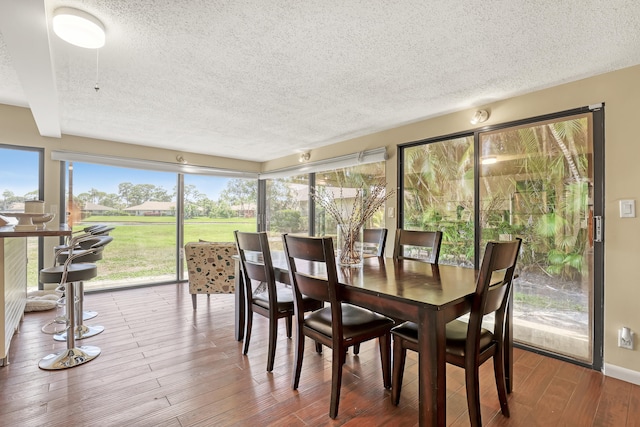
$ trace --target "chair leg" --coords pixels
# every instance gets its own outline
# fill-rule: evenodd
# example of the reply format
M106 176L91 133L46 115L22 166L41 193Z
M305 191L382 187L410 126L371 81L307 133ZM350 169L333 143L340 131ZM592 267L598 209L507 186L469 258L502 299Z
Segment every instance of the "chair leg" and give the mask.
M378 338L381 360L382 371L383 377L383 384L386 389L390 389L392 385L391 370L391 333L386 333L388 334L383 335Z
M291 315L286 317L286 329L287 337L290 338L292 337L292 317Z
M332 357L332 386L331 390L330 413L329 412L330 418L334 419L337 417L339 405L343 366L345 359L346 351L338 351L335 348Z
M354 344L353 349L353 351L354 355L358 355L359 353L360 347L360 343L356 343L358 344Z
M393 369L392 380L391 401L394 405L398 406L402 386L406 357L406 350L400 337L394 337L393 344Z
M305 338L303 334L300 330L302 326L298 323L296 338L296 348L294 358L294 370L292 378L292 389L295 390L298 388L300 377L303 359L304 351L304 344Z
M503 349L498 349L493 357L495 378L498 395L502 414L506 417L510 417L510 414L507 397L507 391L504 365Z
M322 344L318 342L315 342L316 352L319 354L323 353L322 352Z
M248 352L248 351L251 335L252 328L253 312L249 306L246 313L245 327L244 342L243 353L245 356Z
M269 337L268 352L267 371L270 372L273 370L276 349L278 326L278 318L269 319Z
M192 302L193 310L196 310L197 308L197 294L192 294Z
M479 376L478 365L472 366L473 362L465 361L465 377L467 400L470 421L471 427L482 427L480 402L479 397Z

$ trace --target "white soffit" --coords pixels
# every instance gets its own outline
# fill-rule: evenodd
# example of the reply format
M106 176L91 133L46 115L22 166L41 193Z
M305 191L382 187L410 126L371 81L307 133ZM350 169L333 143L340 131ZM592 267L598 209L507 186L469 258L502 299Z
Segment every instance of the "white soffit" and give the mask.
M295 1L287 0L248 0L240 2L201 0L167 2L146 1L52 0L0 0L0 32L10 55L0 55L0 99L30 105L41 133L57 120L64 134L263 162L428 118L634 65L640 64L640 0L548 0L424 1L350 0ZM96 51L71 46L51 34L49 51L43 50L48 16L61 6L79 8L97 17L106 27L106 45L99 50L99 89L96 93ZM11 82L17 74L24 89L24 99L15 99L19 94ZM44 72L54 61L54 72ZM47 82L48 74L56 77L53 83ZM24 66L28 59L38 66ZM10 75L5 86L4 74Z

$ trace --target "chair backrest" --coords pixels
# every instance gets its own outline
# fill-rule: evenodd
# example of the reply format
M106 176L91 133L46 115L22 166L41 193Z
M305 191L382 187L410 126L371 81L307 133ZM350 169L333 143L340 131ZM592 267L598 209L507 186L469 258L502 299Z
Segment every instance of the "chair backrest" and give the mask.
M235 289L235 264L232 256L237 254L237 247L235 242L189 242L185 244L185 257L188 271L189 291L191 294L202 293L234 293Z
M283 234L283 244L288 266L291 284L294 292L294 310L297 321L301 324L304 317L304 307L302 299L303 295L321 301L329 302L331 306L333 340L335 344L343 336L342 323L342 313L341 302L342 298L339 291L333 243L331 237L308 237ZM303 271L297 271L302 264L306 264Z
M502 340L505 324L507 307L517 260L522 240L518 237L516 240L505 242L491 242L487 243L478 278L470 315L467 338L467 354L475 354L479 346L480 334L483 318L487 314L495 312L495 318L494 335L496 340Z
M408 259L422 261L434 264L438 263L442 238L442 232L438 231L420 231L397 229L395 241L393 258L396 260ZM414 256L405 255L405 246L417 248L418 254Z
M247 303L251 303L253 290L252 289L252 280L266 284L270 301L276 301L276 288L271 255L268 240L268 235L264 232L241 232L236 230L234 233L237 248L241 263L241 273L244 277L245 289L245 295ZM270 304L271 308L276 309L276 304Z
M375 229L363 229L363 240L365 253L368 253L366 249L371 249L371 253L372 253L379 257L383 257L385 249L388 229L384 228L379 228Z

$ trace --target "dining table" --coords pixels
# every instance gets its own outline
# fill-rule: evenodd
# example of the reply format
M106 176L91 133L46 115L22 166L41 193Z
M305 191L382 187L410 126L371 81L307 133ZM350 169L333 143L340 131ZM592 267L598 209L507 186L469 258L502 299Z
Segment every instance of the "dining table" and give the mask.
M391 258L369 257L358 267L336 267L344 301L367 308L392 318L415 322L418 326L418 346L419 426L442 426L446 424L446 324L470 311L478 273L476 269L447 265L439 265L410 260L395 260ZM235 316L235 336L238 341L243 339L246 313L243 278L240 260L236 257ZM508 309L507 327L505 331L505 365L508 393L512 390L513 366L512 325ZM274 272L277 281L286 284L290 282L286 260L282 252L272 252ZM309 272L315 272L313 266L309 266ZM296 266L299 271L305 267Z

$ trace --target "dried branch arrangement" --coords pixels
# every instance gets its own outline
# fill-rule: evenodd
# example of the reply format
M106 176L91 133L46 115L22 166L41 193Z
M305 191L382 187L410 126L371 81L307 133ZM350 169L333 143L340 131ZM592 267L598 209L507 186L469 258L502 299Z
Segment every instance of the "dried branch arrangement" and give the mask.
M361 262L361 256L356 245L359 236L364 225L394 193L394 190L386 191L386 182L380 181L368 187L366 192L362 187L356 189L355 195L344 196L343 187L336 193L324 187L317 187L312 189L311 194L316 203L324 209L336 222L338 226L338 235L341 264L356 264ZM344 201L353 197L353 201L349 210Z

